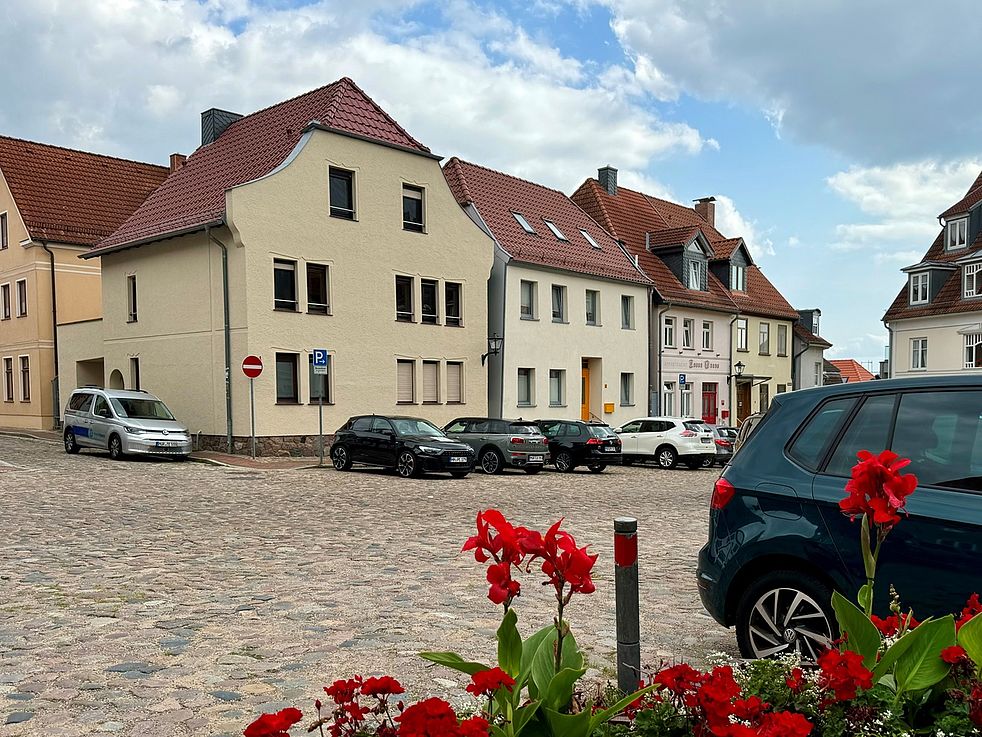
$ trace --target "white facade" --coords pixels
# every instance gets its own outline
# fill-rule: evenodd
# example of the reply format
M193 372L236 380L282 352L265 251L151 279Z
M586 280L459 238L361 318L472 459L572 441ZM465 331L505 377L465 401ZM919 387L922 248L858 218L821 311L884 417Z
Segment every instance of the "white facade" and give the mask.
M731 421L729 402L729 378L731 374L731 323L733 316L725 313L688 308L673 307L666 310L664 306L659 309L661 332L658 338L660 349L656 369L660 377L657 413L667 416L697 417L713 423L726 424Z
M795 381L797 385L795 388L800 389L810 388L824 385L824 349L820 346L810 346L796 358L797 365Z
M892 376L897 378L924 375L949 375L967 373L982 374L982 312L971 312L899 320L887 325L891 330L890 363Z

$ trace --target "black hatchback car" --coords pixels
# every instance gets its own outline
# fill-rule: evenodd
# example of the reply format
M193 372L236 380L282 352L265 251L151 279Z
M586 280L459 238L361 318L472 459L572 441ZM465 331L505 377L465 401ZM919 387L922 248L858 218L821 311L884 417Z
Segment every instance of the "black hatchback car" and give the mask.
M905 471L916 475L920 483L905 505L909 514L889 535L881 552L875 592L876 614L886 615L891 583L919 619L960 611L969 595L982 589L982 569L977 562L982 545L982 376L963 376L875 381L814 388L778 395L716 483L711 503L709 541L700 552L697 575L699 592L709 613L721 624L735 627L740 651L746 657L765 657L795 650L812 660L835 630L830 598L834 588L853 600L864 579L859 522L851 523L838 507L858 451L890 449L913 462Z
M536 420L538 426L547 439L551 459L556 469L561 472L572 472L576 467L585 465L591 472L599 473L605 470L608 465L621 463L622 442L607 424L572 420Z
M448 438L444 432L426 420L409 417L368 415L353 417L337 431L330 452L334 468L340 471L347 471L356 463L393 468L403 478L417 477L428 471L448 472L456 478L463 478L474 469L475 453L469 445Z

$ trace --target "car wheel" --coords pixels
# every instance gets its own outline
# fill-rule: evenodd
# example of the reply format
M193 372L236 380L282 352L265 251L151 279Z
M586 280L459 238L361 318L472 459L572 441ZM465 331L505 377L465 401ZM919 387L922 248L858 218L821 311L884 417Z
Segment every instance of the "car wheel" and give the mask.
M456 471L451 473L452 478L460 479L465 478L470 473L465 471Z
M674 469L678 460L677 452L670 446L664 446L659 448L656 454L656 460L659 466L664 469Z
M707 458L703 460L702 465L703 468L711 468L716 465L716 461L715 457L710 457L712 458Z
M799 571L784 570L767 573L753 583L740 599L736 613L736 633L740 653L747 658L766 658L797 652L804 661L814 662L834 637L834 613L831 607L832 590L828 586L813 576Z
M332 448L331 451L331 460L335 469L339 471L349 471L352 465L352 461L345 446L340 445Z
M607 468L606 464L594 464L587 467L593 473L601 473Z
M64 435L64 445L66 453L71 454L76 454L80 452L80 447L77 442L74 433L72 429L67 429Z
M110 436L108 449L110 458L114 460L121 460L124 456L121 440L119 436L115 434Z
M556 456L554 460L555 466L558 471L565 473L572 472L575 467L572 455L567 451L560 451Z
M524 469L525 473L529 475L533 475L537 474L542 470L542 466L526 466Z
M398 457L396 469L398 475L403 478L411 478L419 475L419 469L417 460L413 453L409 451L402 451Z
M504 461L500 453L495 449L491 448L484 451L481 455L479 460L482 470L487 474L491 475L500 473L503 469Z

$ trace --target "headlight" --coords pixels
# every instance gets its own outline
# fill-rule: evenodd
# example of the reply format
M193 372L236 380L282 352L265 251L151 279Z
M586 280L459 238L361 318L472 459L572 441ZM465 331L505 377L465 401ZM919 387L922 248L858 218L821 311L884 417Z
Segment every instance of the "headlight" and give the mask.
M140 434L145 434L146 430L138 428L128 427L124 427L125 432L129 434L139 435Z
M428 454L438 454L442 453L442 449L438 447L423 445L417 446L417 450L423 453Z

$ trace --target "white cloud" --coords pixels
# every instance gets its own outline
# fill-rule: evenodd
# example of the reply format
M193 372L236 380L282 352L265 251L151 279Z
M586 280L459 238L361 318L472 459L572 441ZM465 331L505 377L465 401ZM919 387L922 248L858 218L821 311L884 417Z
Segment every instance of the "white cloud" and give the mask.
M661 120L644 104L607 85L598 73L563 55L546 40L530 36L506 16L457 0L440 7L445 23L439 30L403 19L407 4L398 0L369 0L360 4L323 0L294 8L271 8L258 0L170 0L42 0L6 6L0 41L8 58L30 59L32 73L0 75L0 128L4 133L161 162L174 150L189 152L198 145L199 112L214 106L245 113L349 75L416 137L442 155L456 154L569 191L607 161L631 170L643 170L657 157L694 154L713 144L688 124ZM234 30L222 24L232 18Z
M791 235L788 239L787 244L789 248L798 248L801 244L799 237L795 235Z
M716 195L715 227L723 234L729 237L742 237L747 245L754 259L775 255L773 242L769 234L769 229L761 228L756 220L752 220L744 216L737 208L732 198L724 195Z
M919 262L922 256L922 251L911 250L906 251L880 252L875 254L874 259L878 264L895 264L902 267Z

